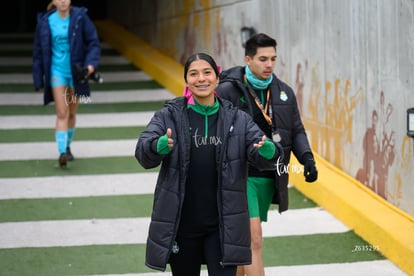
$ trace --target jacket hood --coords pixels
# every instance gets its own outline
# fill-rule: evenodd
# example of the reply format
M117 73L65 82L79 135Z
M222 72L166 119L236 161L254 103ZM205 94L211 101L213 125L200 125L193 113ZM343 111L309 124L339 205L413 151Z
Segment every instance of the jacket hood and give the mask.
M240 82L242 80L245 73L245 69L244 66L237 66L229 69L225 70L221 72L219 77L220 79L220 83L228 81L236 81Z
M235 66L237 67L233 67L221 72L220 75L220 84L226 82L235 82L242 83L244 78L245 72L245 66ZM272 74L273 78L273 82L271 83L275 83L275 81L280 82L280 81L274 73Z
M180 96L182 97L177 97L173 99L166 101L164 106L167 107L171 108L175 110L182 110L183 108L187 108L188 100L185 96ZM218 96L216 98L218 99L220 106L220 108L232 109L234 108L233 104L229 101L225 99L223 99Z
M86 7L83 7L71 6L70 15L72 16L76 16L86 14L88 10ZM40 20L43 19L47 19L52 13L56 12L56 8L53 8L53 9L45 11L39 12L37 16L39 21Z

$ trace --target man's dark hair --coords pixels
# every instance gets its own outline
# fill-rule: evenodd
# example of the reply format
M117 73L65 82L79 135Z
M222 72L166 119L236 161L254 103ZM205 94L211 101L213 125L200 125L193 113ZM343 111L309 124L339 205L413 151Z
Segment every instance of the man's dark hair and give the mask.
M276 40L263 33L258 33L247 40L245 47L245 56L253 57L257 52L257 48L268 47L273 47L276 49L277 44Z
M217 65L214 59L209 55L205 53L198 53L194 54L188 58L184 65L184 78L186 82L187 80L187 75L189 68L190 64L196 60L204 60L209 63L217 76L219 75L219 70Z

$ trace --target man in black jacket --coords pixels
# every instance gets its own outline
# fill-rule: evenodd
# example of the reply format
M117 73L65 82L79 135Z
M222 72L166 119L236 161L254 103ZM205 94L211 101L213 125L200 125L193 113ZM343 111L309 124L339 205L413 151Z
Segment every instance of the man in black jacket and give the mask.
M252 275L259 276L264 275L264 268L262 260L262 232L261 221L267 221L267 213L271 203L279 204L279 213L288 209L288 167L291 151L295 155L299 162L304 165L304 174L306 182L314 182L317 178L317 172L314 159L303 124L301 120L295 95L292 88L277 78L273 72L276 61L276 40L265 34L261 33L253 36L246 42L245 51L245 58L246 66L236 66L220 73L220 84L216 91L221 98L228 99L237 107L251 115L254 120L266 135L283 146L284 158L278 161L278 171L259 171L252 166L249 167L248 188L247 187L251 232L252 264L239 268L240 275Z

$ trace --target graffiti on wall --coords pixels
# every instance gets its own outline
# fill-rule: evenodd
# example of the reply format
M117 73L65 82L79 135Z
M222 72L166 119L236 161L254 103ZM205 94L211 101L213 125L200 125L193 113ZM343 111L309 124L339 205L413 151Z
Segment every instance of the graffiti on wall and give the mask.
M349 160L345 160L344 153L345 145L354 146L359 143L363 151L362 159L359 163L363 165L357 171L355 178L385 199L389 196L396 200L400 197L402 181L388 193L387 186L390 168L394 164L395 156L395 132L390 124L393 108L391 103L386 104L383 90L379 94L375 107L370 113L370 119L371 125L365 131L363 140L358 142L354 137L355 108L365 103L363 88L353 88L350 80L344 80L337 78L333 81L322 83L319 72L318 64L311 68L310 75L310 92L308 96L307 104L305 107L304 91L306 76L308 69L308 60L296 65L295 88L299 109L302 114L307 106L306 114L303 118L313 149L336 166L343 169ZM398 174L397 178L402 179ZM402 164L407 167L407 164Z
M355 109L357 105L362 103L364 99L362 88L355 89L357 91L351 92L351 84L350 80L343 80L336 78L334 82L326 81L324 85L320 80L318 64L311 69L311 81L309 97L307 105L307 117L303 117L312 144L312 148L333 164L340 168L344 168L344 161L342 148L344 144L352 144L353 134L353 126ZM302 92L304 85L302 77L296 75L296 89L299 88ZM297 74L301 74L302 70L296 70ZM302 100L300 100L297 105L303 105ZM308 67L306 61L304 68ZM304 106L299 107L302 111ZM301 99L304 96L300 94Z
M389 130L390 118L393 111L393 107L389 102L385 107L384 92L381 90L380 97L380 108L372 110L371 123L371 127L366 130L363 141L364 158L363 161L362 166L357 172L356 179L367 186L381 196L387 199L386 188L387 188L389 169L393 164L395 157L395 133L393 130Z

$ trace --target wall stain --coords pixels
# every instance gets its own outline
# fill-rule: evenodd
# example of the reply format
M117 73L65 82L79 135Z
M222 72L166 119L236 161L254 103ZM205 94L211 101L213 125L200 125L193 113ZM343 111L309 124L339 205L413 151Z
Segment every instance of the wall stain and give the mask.
M395 131L391 130L387 130L390 120L389 120L393 110L393 106L389 103L385 108L384 93L382 90L380 96L380 106L379 110L372 110L371 123L371 127L366 130L363 141L363 152L364 150L363 166L357 172L356 179L384 198L387 198L386 188L388 181L388 177L389 169L393 164L395 157Z
M180 63L183 64L185 63L186 59L194 53L196 45L196 39L195 30L194 28L186 27L185 26L183 33L184 44L184 48L179 60Z
M414 190L413 180L414 173L412 169L414 162L414 145L413 139L408 136L403 136L401 143L401 154L398 159L398 163L394 172L394 177L392 178L396 183L387 190L387 199L396 206L408 211L410 214L414 214L414 202L410 196ZM404 179L411 179L410 183L406 182L404 186Z
M305 80L304 79L307 73L308 66L308 62L309 61L305 60L303 68L302 69L302 64L300 63L297 64L296 69L295 90L298 108L301 115L302 115L303 103L303 89L305 84Z

